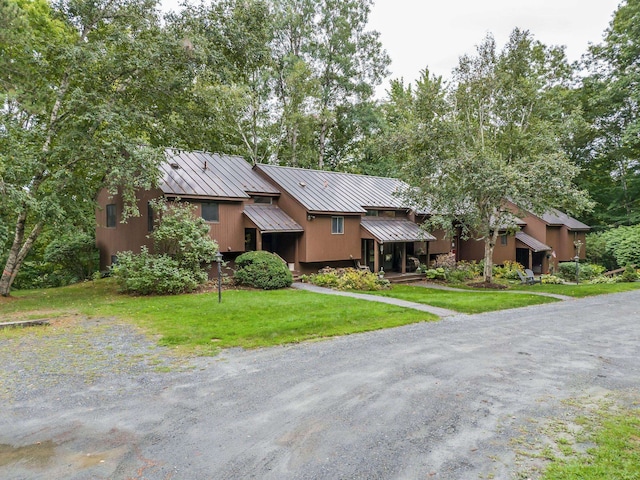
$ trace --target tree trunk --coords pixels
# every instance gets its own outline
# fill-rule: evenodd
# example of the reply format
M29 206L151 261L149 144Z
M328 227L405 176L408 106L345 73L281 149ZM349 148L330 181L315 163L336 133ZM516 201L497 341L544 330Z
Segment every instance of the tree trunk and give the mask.
M485 283L492 283L493 257L494 248L497 241L498 233L498 229L492 231L489 236L485 237L484 268L483 274Z
M323 171L324 167L325 146L326 142L326 134L328 126L327 123L328 123L326 119L323 119L320 130L319 141L319 148L318 169Z
M0 295L5 297L9 296L12 285L19 270L23 263L26 256L30 250L41 231L42 227L41 221L35 225L26 240L24 238L27 213L25 209L19 213L16 225L14 240L1 277L0 278Z

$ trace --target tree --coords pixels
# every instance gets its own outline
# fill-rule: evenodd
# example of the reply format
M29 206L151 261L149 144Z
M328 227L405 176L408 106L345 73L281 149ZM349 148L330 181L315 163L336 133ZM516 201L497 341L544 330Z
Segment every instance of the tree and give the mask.
M152 0L64 0L54 6L43 0L1 0L0 18L3 23L0 35L0 96L4 107L0 111L0 187L3 197L1 216L11 222L13 233L0 282L0 295L9 296L12 283L30 249L44 228L61 228L83 218L92 207L97 192L101 186L120 190L126 202L125 216L136 214L134 200L136 188L149 188L158 177L158 164L163 157L163 149L172 139L171 117L173 105L182 103L191 90L193 67L188 49L162 29Z
M588 124L576 141L576 158L584 168L580 179L581 185L593 192L597 205L592 220L601 226L626 224L631 225L640 221L640 135L640 88L640 70L637 65L640 54L640 0L626 0L618 8L601 44L591 46L585 65L590 73L583 80L578 97L581 102Z
M515 227L515 217L508 207L506 199L539 215L553 206L574 213L590 205L586 192L576 189L572 181L580 170L568 160L562 149L562 138L569 132L574 113L563 111L558 90L566 89L570 71L561 49L549 48L533 40L528 32L515 29L502 52L497 52L493 38L489 35L478 47L476 56L463 56L454 72L453 82L444 98L438 79L423 79L425 89L433 99L445 98L446 104L424 102L420 133L412 141L408 172L416 189L409 194L417 202L434 213L430 224L451 231L454 226L460 228L463 237L474 237L484 242L484 281L492 281L493 251L500 229ZM442 137L433 137L431 132L442 132Z

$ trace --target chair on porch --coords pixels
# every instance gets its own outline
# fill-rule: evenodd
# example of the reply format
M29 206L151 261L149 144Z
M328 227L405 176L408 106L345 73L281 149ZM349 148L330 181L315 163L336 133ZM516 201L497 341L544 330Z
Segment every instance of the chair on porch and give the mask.
M350 257L354 264L354 268L357 270L361 270L370 272L370 270L369 266L365 265L361 265L359 259L354 259L354 258L351 254Z

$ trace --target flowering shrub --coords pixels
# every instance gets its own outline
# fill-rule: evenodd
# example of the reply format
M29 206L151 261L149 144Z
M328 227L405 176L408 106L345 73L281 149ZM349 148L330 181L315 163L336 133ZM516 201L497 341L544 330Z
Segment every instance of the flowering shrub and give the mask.
M554 275L543 274L540 278L542 284L562 284L563 280L559 277Z
M303 276L303 281L327 288L336 288L342 290L353 290L374 291L388 288L390 284L387 280L381 279L375 274L371 272L363 270L357 270L352 268L334 269L327 267L320 270L318 274L308 275Z
M518 271L523 274L525 269L523 265L515 261L506 260L502 266L495 266L493 271L496 278L503 278L511 280L518 280L519 278Z

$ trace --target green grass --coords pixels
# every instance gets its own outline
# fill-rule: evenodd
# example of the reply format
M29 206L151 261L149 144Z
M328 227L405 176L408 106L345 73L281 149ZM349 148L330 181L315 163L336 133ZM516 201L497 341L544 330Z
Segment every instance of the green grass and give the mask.
M316 294L292 289L271 291L224 290L222 304L217 303L217 292L211 293L170 296L135 297L118 294L112 280L103 280L61 288L14 292L16 298L0 303L0 317L10 316L12 320L78 313L95 317L115 317L131 321L153 335L159 335L159 343L170 346L183 346L206 353L225 347L243 347L248 348L283 344L392 327L437 319L435 315L389 305L342 297Z
M614 479L640 479L640 410L628 410L624 414L606 415L598 418L598 425L590 425L588 440L596 446L589 449L586 455L555 460L547 469L542 480L591 480Z
M370 293L395 298L413 302L431 305L469 314L486 312L554 302L559 300L553 298L529 294L515 294L502 291L490 291L480 290L459 292L404 285L395 285L389 290Z
M516 285L511 288L512 290L550 293L559 294L580 298L597 295L623 292L640 289L640 282L630 282L628 283L602 284L557 285L553 284L540 285L542 284L537 284L529 286L521 285Z

